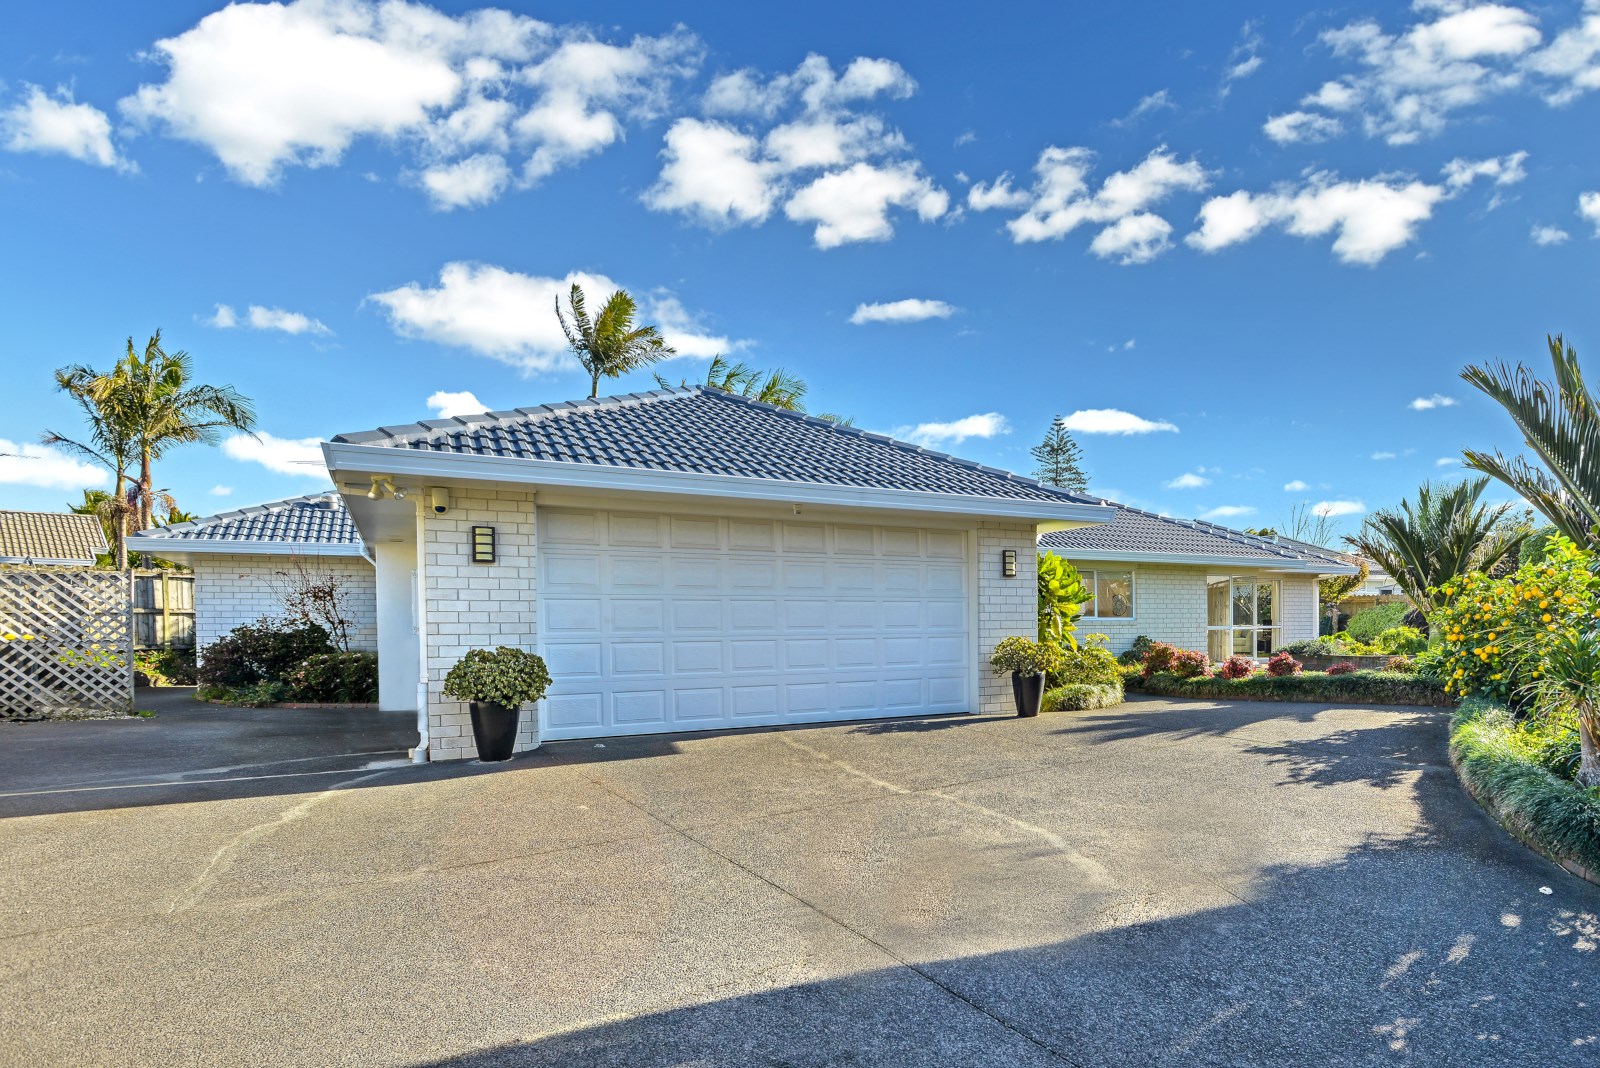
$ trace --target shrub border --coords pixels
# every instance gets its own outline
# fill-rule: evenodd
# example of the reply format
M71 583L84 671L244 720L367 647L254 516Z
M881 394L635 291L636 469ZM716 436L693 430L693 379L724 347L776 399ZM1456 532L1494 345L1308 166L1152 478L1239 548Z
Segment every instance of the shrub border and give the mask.
M1507 787L1514 782L1535 785L1555 803L1584 805L1592 810L1596 823L1600 825L1600 800L1586 797L1583 792L1537 765L1484 743L1473 729L1481 724L1485 712L1498 707L1482 699L1468 698L1452 719L1448 749L1449 759L1464 789L1495 823L1523 845L1578 878L1600 886L1600 835L1585 849L1573 849L1570 843L1563 845L1541 819L1549 814L1545 804L1515 810L1502 803Z
M1454 707L1456 702L1451 696L1440 691L1431 693L1423 692L1430 684L1413 676L1405 676L1412 691L1406 699L1382 699L1372 696L1346 696L1335 693L1320 693L1312 689L1308 677L1319 673L1305 673L1275 677L1265 683L1257 681L1265 677L1259 674L1238 680L1219 679L1213 676L1184 679L1163 671L1145 680L1133 675L1125 680L1127 689L1156 696L1218 700L1261 701L1288 703L1334 703L1365 706L1402 707ZM1373 679L1374 672L1359 672L1332 677L1328 681L1329 689L1372 686L1388 680ZM1279 688L1279 692L1262 692L1254 688L1262 685Z
M203 698L196 696L195 700L204 703L232 708L277 709L360 709L377 710L380 705L376 702L361 703L293 702L284 702L261 706L248 706L236 705L226 700L214 698Z
M1044 694L1042 713L1085 711L1114 707L1123 703L1125 698L1123 685L1119 682L1107 683L1086 683L1066 684L1048 689ZM1071 691L1075 700L1071 707L1062 707L1059 701L1063 691ZM1056 702L1051 701L1052 695L1057 698Z

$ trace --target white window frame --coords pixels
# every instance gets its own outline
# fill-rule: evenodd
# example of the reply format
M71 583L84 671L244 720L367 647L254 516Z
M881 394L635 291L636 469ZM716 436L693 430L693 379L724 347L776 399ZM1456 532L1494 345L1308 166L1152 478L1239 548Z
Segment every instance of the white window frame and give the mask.
M1247 655L1256 660L1265 659L1254 651L1248 654L1236 654L1235 631L1246 631L1256 634L1265 629L1274 632L1268 656L1282 648L1282 583L1278 579L1240 575L1208 575L1206 580L1207 592L1206 610L1207 618L1208 653L1210 635L1215 632L1227 632L1225 647L1230 655ZM1266 627L1259 623L1259 594L1251 597L1253 622L1249 624L1235 624L1232 619L1235 587L1240 584L1249 584L1252 588L1267 585L1273 586L1272 601L1275 621ZM1210 612L1209 590L1212 585L1223 581L1229 584L1228 612L1229 623L1221 625L1212 625L1209 620Z
M1137 570L1130 567L1085 568L1074 565L1087 586L1095 593L1095 599L1087 603L1078 618L1082 620L1093 620L1111 623L1128 623L1136 621L1138 617L1138 585ZM1098 598L1098 586L1097 577L1100 570L1111 572L1126 572L1129 576L1131 614L1127 616L1101 616L1097 614L1090 615L1089 610Z

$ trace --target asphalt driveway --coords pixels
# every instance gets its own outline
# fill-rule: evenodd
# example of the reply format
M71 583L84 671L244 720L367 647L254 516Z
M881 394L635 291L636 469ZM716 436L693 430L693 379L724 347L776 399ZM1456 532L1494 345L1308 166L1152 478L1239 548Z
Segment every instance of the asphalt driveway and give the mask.
M1527 853L1480 814L1443 762L1444 712L1141 700L1107 711L1019 719L962 718L559 745L501 766L399 767L379 757L345 769L231 771L226 789L199 775L127 789L0 789L0 1064L925 1065L1600 1063L1600 891ZM107 740L138 725L103 724Z

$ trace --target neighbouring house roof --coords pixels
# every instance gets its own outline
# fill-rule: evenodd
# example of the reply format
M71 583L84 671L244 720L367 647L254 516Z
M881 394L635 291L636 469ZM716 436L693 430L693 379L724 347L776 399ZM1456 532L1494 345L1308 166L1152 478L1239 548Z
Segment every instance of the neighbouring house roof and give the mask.
M1357 566L1334 551L1275 537L1253 535L1199 520L1174 519L1116 503L1116 516L1108 523L1043 534L1039 545L1070 559L1239 566L1329 574L1356 574Z
M108 544L99 518L93 515L15 511L0 511L0 563L19 564L63 564L93 566L97 555L108 552Z
M362 541L341 497L331 492L320 496L303 496L249 507L183 523L144 531L128 536L129 551L157 553L166 556L197 552L341 555L361 555Z
M866 504L884 504L899 494L904 506L963 510L1101 522L1111 510L1094 499L1070 493L1017 475L907 443L708 388L680 388L432 420L338 435L325 448L331 470L378 471L423 475L462 474L471 464L473 477L560 484ZM1002 501L1016 505L1007 513L993 505Z

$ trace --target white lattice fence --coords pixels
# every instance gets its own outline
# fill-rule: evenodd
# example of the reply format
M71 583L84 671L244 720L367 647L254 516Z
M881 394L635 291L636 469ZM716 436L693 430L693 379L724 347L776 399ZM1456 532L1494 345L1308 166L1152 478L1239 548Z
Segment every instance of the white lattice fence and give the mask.
M131 599L128 574L84 568L0 567L0 719L22 719L126 715L131 711L133 696Z

